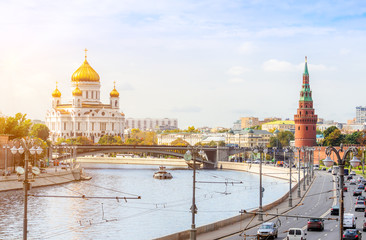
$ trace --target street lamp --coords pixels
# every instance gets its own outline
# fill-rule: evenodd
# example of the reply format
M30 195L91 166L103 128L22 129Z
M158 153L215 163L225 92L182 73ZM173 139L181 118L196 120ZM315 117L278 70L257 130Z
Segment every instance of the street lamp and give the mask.
M301 170L300 162L301 152L301 148L296 148L298 151L298 189L297 194L299 199L301 196L301 188L300 184L301 186L300 182L301 178L300 174Z
M326 167L331 167L334 163L334 161L330 158L331 152L335 153L339 167L339 171L340 185L341 190L339 203L340 207L340 239L342 240L343 238L343 231L344 211L344 168L347 156L348 156L352 151L354 155L353 158L350 162L353 168L359 166L360 162L361 162L356 156L359 150L355 147L350 147L346 150L345 151L341 159L339 152L343 152L343 146L341 143L339 150L331 146L330 146L326 148L326 153L327 157L326 158L323 162Z
M291 156L289 159L290 178L289 183L289 205L287 206L292 207L292 169ZM286 161L286 153L290 151L293 152L291 148L286 148L284 151L284 157Z
M24 167L25 169L25 175L23 183L24 193L24 206L23 227L23 240L27 240L27 218L28 196L28 192L30 185L28 178L28 168L29 154L30 154L34 155L37 151L37 153L41 154L42 150L38 144L38 148L35 148L36 143L36 140L28 138L24 138L20 139L15 139L13 140L14 144L13 148L11 148L12 155L17 153L21 154L25 153ZM20 147L16 149L15 145L18 141Z
M201 149L199 152L197 148L193 148L192 146L192 151L188 150L186 152L184 155L184 159L187 161L191 161L193 158L193 184L192 203L191 209L192 217L192 222L191 226L190 239L192 240L196 240L196 233L195 218L195 214L197 214L197 208L195 202L195 196L196 172L196 158L199 157L204 160L208 159L206 153Z
M10 149L10 148L6 143L3 147L4 151L5 151L5 155L4 168L5 172L4 172L5 174L3 175L7 176L8 174L8 169L7 171L8 166L7 165L8 157L7 153L8 155L8 149Z
M262 186L262 161L260 157L260 173L259 171L260 178L259 195L259 204L258 213L259 211L258 219L259 221L263 221L263 217L262 213L263 211L262 206L263 190L264 190ZM268 149L266 148L264 149L260 147L258 147L253 150L254 153L259 153L263 152L265 155L268 151Z

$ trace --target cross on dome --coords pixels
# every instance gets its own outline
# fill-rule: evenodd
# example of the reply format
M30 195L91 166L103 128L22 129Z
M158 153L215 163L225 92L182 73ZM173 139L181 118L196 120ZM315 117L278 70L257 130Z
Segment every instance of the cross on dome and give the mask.
M86 47L84 51L85 51L85 61L87 58L87 51L88 51Z

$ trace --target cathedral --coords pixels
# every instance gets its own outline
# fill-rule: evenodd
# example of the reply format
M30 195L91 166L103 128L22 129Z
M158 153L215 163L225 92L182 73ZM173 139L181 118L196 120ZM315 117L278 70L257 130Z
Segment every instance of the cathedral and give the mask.
M120 111L119 93L114 86L113 90L110 93L110 102L107 104L100 102L100 88L101 86L99 74L88 64L86 50L85 48L85 60L81 66L71 75L71 83L72 99L67 102L61 101L61 93L56 84L56 88L52 94L52 107L47 111L46 118L46 124L50 130L50 139L55 142L59 138L63 138L67 139L82 136L89 138L96 143L103 135L120 136L123 140L123 136L125 125L125 118L124 113Z

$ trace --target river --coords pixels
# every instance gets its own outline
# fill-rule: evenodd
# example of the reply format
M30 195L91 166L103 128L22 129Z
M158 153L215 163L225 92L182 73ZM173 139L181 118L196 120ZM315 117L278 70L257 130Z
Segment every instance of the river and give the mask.
M153 179L153 173L157 170L157 166L142 166L120 165L116 168L85 169L86 173L94 178L89 181L77 182L49 187L31 189L32 194L46 195L69 196L126 197L133 197L141 196L141 199L108 199L29 197L28 216L28 239L134 239L138 240L151 239L189 229L191 224L191 216L190 209L192 202L192 170L167 170L173 174L173 180L161 180ZM258 206L259 184L259 175L239 171L217 170L198 170L197 174L196 195L196 203L198 210L196 217L196 226L200 226L237 215L241 209L250 210ZM23 191L12 191L0 193L0 239L21 239L23 223ZM285 194L288 190L288 181L267 177L263 177L264 194L263 205L272 202Z

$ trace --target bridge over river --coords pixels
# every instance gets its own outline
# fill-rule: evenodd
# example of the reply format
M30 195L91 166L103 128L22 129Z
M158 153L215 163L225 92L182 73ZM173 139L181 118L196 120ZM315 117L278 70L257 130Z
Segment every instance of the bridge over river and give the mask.
M69 158L74 158L93 155L113 153L143 153L152 155L175 156L173 157L183 158L186 151L193 149L191 146L177 146L155 145L57 145L50 147L49 154L51 160L52 158L52 153L56 152L61 153ZM216 147L212 147L202 146L204 147L193 148L201 151L201 149L205 152L207 156L207 160L205 162L201 157L196 157L195 161L203 162L203 168L217 168L218 161L228 161L229 157L230 156L241 153L251 152L252 148L223 147L218 146ZM268 153L271 154L271 149Z

